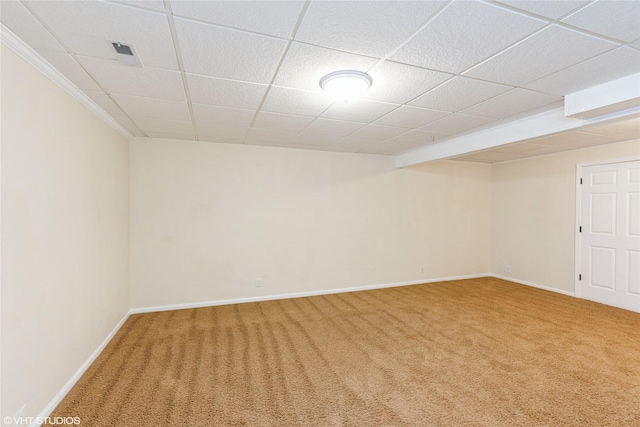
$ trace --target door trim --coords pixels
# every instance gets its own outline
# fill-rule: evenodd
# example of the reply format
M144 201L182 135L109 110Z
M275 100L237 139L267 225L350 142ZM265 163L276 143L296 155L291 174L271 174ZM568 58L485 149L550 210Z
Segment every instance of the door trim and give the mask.
M575 240L575 262L574 281L575 297L583 299L582 295L581 282L579 278L581 267L580 263L581 259L581 233L578 231L581 223L581 193L580 180L582 177L583 168L592 166L596 166L610 164L623 163L633 161L640 161L640 156L635 156L633 157L629 157L607 160L579 163L576 166L575 190L576 194L576 213L574 226Z

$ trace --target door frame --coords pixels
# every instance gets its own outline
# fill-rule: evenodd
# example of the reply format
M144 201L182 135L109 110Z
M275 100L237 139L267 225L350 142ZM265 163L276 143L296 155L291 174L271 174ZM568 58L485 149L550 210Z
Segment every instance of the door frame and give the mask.
M581 234L578 229L581 225L581 201L582 203L580 180L582 178L583 168L587 167L628 162L633 161L640 161L640 156L634 156L632 157L628 157L590 162L578 163L576 166L576 178L575 183L576 187L576 219L574 224L575 242L575 260L574 283L574 295L577 297L582 299L582 291L581 282L579 278L581 267Z

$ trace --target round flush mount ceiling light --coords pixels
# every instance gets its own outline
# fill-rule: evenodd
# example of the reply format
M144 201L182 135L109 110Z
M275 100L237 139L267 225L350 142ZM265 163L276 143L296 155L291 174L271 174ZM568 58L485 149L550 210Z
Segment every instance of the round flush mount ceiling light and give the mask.
M372 80L370 76L363 72L352 70L343 70L330 73L324 76L320 81L320 87L331 96L335 99L347 102L358 98L371 86Z

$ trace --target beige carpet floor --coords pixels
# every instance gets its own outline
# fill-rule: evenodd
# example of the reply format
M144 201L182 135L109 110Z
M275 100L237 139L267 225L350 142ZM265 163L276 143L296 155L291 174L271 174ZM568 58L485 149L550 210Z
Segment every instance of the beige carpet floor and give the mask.
M82 426L530 426L640 426L640 314L491 278L483 278L304 298L132 315L51 416L81 416Z

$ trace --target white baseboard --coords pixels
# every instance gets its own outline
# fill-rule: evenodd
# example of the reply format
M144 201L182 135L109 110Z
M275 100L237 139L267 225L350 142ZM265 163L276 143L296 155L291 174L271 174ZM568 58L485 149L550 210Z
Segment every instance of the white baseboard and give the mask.
M67 394L101 353L110 341L112 339L129 317L130 313L128 311L96 349L83 364L67 382L63 387L41 412L37 418L43 419L50 416L53 411L60 403ZM36 422L30 426L35 427L42 425Z
M428 279L424 279L400 282L344 288L339 288L323 290L270 295L232 299L208 301L160 306L137 308L131 309L130 314L134 314L154 312L196 308L252 302L304 297L324 295L387 288L455 280L470 279L491 276L487 273L482 274L477 274Z
M569 296L576 297L575 292L567 291L531 282L521 280L510 277L500 275L496 274L487 274L486 276L492 277L525 285L545 290L558 293Z

